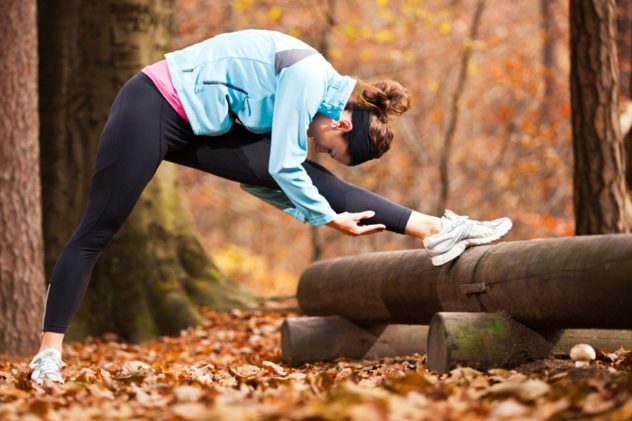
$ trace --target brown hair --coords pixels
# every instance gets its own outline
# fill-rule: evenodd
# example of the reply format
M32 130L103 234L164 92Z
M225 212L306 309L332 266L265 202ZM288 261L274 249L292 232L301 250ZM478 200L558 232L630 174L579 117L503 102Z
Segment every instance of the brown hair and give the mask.
M390 149L393 137L393 133L389 123L392 116L400 116L410 108L410 96L401 84L392 80L382 80L369 84L357 79L357 82L354 93L345 106L346 110L360 109L371 111L371 116L369 122L369 131L375 153L375 158L378 158ZM345 138L349 143L351 140L351 132L345 132Z

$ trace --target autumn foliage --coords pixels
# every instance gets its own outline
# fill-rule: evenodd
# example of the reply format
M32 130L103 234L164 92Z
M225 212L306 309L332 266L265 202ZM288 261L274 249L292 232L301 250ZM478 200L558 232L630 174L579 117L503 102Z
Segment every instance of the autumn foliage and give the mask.
M163 337L141 344L131 344L120 341L112 334L64 346L64 385L48 381L42 387L30 381L27 359L0 359L0 419L8 421L20 419L71 420L104 419L209 420L237 421L242 420L391 420L572 419L600 416L613 420L626 420L632 418L632 355L629 351L599 352L597 361L589 367L576 368L570 360L544 360L522 366L514 370L497 369L481 372L467 368L458 368L445 375L428 372L423 354L371 361L351 361L340 359L332 363L308 364L295 368L284 366L280 361L280 328L284 316L293 315L270 307L267 311L234 311L227 315L201 309L207 319L203 325L181 331L179 336Z
M339 72L369 81L389 77L402 83L412 95L412 108L394 123L395 137L392 149L382 158L351 169L324 158L321 163L345 180L375 192L411 208L435 215L440 214L440 162L464 49L472 49L460 98L454 138L448 163L449 185L447 207L480 220L509 216L515 221L507 240L572 235L574 227L572 212L572 161L568 75L568 11L566 1L551 1L549 7L550 33L544 33L538 1L485 2L475 40L469 37L477 1L357 0L311 2L282 0L221 2L177 0L176 47L181 47L221 32L252 27L280 30L299 37L324 52ZM181 179L190 208L206 245L222 269L260 293L293 293L300 271L311 261L314 247L310 228L242 192L236 184L190 169L181 169ZM421 248L421 243L390 232L359 238L348 238L328 228L319 228L324 258L370 251ZM546 39L550 44L552 62L545 65L542 57Z

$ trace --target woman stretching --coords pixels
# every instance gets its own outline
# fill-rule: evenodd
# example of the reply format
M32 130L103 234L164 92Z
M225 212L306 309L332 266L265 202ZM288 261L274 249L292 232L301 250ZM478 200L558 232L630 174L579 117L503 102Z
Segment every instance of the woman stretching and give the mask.
M163 159L239 182L243 189L302 221L316 226L327 225L353 237L388 230L422 239L434 265L441 265L458 257L469 246L496 241L512 227L508 217L482 223L446 210L441 218L422 214L340 180L322 166L306 159L309 137L317 150L344 164L353 166L381 156L389 149L393 136L389 123L390 116L399 116L409 108L409 96L401 85L392 80L369 85L340 74L313 48L296 38L274 31L246 30L220 35L180 50L167 53L164 60L148 66L125 83L113 103L100 139L87 207L82 219L60 254L53 270L46 297L40 350L30 363L32 380L41 384L45 377L63 384L61 351L63 338L84 295L94 266L103 249L120 229L147 184Z

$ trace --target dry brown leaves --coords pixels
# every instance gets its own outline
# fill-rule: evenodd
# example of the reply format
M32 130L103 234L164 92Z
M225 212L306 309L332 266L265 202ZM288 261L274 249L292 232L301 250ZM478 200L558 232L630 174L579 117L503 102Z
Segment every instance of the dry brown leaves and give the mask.
M442 419L467 420L490 419L582 419L595 417L616 420L632 420L632 353L624 350L609 354L601 352L593 366L576 369L569 360L543 360L511 370L497 369L481 372L467 368L457 368L445 376L430 372L424 366L424 356L416 355L403 358L388 358L377 361L355 361L339 360L333 363L307 365L297 368L288 367L280 363L280 326L286 314L275 312L243 311L221 314L201 309L208 321L202 325L182 331L179 337L164 337L142 344L131 344L119 341L113 334L65 345L63 357L67 365L62 371L66 382L62 385L48 381L40 387L29 380L28 359L3 360L0 364L0 420L48 420L123 419L191 420L206 419L235 421L246 420L401 420Z

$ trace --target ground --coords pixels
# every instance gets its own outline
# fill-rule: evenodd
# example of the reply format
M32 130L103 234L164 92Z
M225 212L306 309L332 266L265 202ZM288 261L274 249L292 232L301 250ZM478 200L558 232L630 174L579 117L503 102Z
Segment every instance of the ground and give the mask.
M62 385L47 381L42 387L29 381L28 358L0 358L0 420L60 420L67 421L91 419L220 420L378 420L581 419L632 420L632 352L624 350L609 354L598 352L598 360L588 367L577 369L570 360L558 359L535 361L512 370L498 369L481 372L466 368L457 368L445 375L429 372L425 366L425 356L419 355L370 361L350 361L342 359L331 363L288 367L280 362L280 328L284 317L297 314L267 307L263 310L218 313L202 308L206 323L180 332L179 336L163 337L141 344L125 343L112 334L64 345L63 356L66 366L62 371L66 382Z

